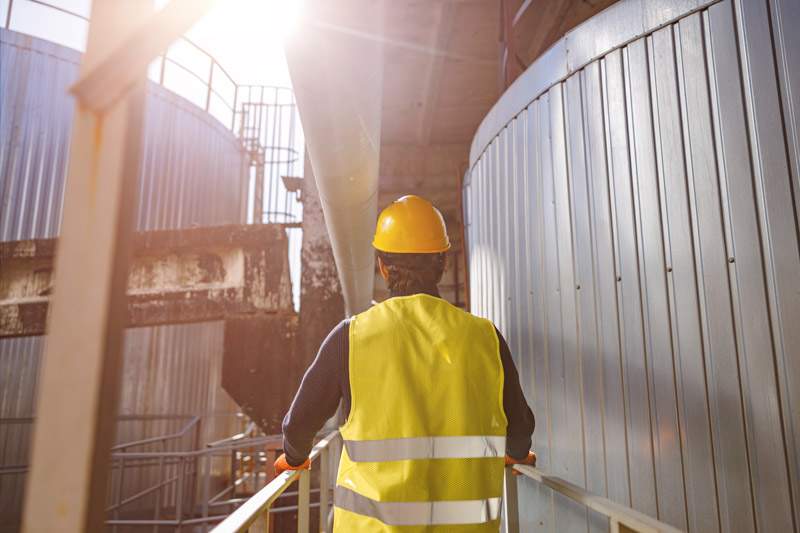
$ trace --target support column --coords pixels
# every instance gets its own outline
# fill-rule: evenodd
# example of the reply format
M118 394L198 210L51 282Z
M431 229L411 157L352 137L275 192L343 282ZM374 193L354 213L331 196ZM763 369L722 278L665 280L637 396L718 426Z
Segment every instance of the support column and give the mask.
M141 72L141 81L104 112L94 112L77 104L72 133L61 236L55 263L54 284L37 406L37 413L23 520L24 532L102 531L109 453L115 431L114 422L116 411L130 245L140 159L146 72ZM88 72L134 21L140 21L152 10L151 1L95 1L86 52L81 65L81 74Z
M110 448L114 438L122 339L126 306L125 298L141 151L146 72L148 62L207 11L213 0L175 0L155 15L152 0L94 0L87 46L81 64L79 81L71 90L77 97L65 194L62 230L55 264L54 287L39 391L31 461L23 519L24 532L65 532L102 531Z
M321 343L336 324L344 318L344 303L329 236L327 230L314 175L308 158L306 156L302 195L303 203L303 237L301 257L301 301L299 345L297 366L300 371L297 382L313 359Z

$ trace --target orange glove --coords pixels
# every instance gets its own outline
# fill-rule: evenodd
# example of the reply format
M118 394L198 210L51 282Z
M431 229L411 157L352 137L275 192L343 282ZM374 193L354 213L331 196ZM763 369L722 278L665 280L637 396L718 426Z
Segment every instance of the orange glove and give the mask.
M285 453L280 455L274 463L274 468L276 477L285 471L290 470L310 470L310 459L307 458L301 465L295 466L290 465L287 461Z
M534 466L536 465L537 456L534 451L529 451L529 452L526 458L521 460L515 459L507 455L505 457L505 465L508 466L519 464ZM515 470L511 470L514 475L522 475Z

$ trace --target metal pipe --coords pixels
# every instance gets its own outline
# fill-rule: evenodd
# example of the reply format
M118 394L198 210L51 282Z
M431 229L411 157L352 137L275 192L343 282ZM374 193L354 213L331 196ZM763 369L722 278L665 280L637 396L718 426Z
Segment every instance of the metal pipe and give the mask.
M154 512L154 520L158 520L161 510L162 491L160 485L156 494L156 500ZM164 471L164 460L163 456L160 460L159 469L160 473ZM159 527L157 523L153 529L154 533L158 533ZM181 480L178 481L181 482Z
M155 485L142 490L135 494L117 502L116 504L106 508L106 513L113 511L115 520L119 516L117 511L121 508L152 493L157 491L161 492L162 488L174 482L178 479L177 476L173 476Z
M300 472L298 485L299 485L298 493L297 514L297 533L309 533L310 517L309 509L310 499L310 473L307 469Z
M206 98L205 111L208 113L210 109L213 83L214 69L216 62L211 57L210 68Z
M329 504L329 453L328 448L324 448L321 452L320 458L319 479L319 528L321 533L326 533L329 531L327 527L327 512Z
M176 474L177 480L176 484L175 503L175 516L179 523L183 520L184 490L183 486L184 480L184 461L182 458L178 464ZM207 513L204 513L203 517L207 517ZM194 508L189 511L194 513Z
M542 484L570 499L596 512L607 516L610 520L610 526L613 532L615 527L623 526L634 531L644 533L679 533L678 529L672 526L631 508L590 492L561 478L548 475L534 467L526 465L514 465L512 468L521 474Z
M504 533L519 533L520 529L519 524L518 495L517 476L514 475L512 468L506 466L504 477L504 492L503 499L504 507L503 509Z
M4 28L5 27L6 29L10 29L10 25L12 12L13 8L14 0L9 0L8 9Z
M303 508L296 505L290 506L270 507L268 514L277 514L302 510ZM320 507L320 503L308 503L307 510Z
M304 21L284 46L305 136L309 156L314 173L340 279L347 313L351 315L369 307L372 297L374 277L374 254L371 243L377 212L379 161L383 78L383 56L381 40L366 40L356 32L336 31L340 28L383 32L383 3L347 0L357 4L357 9L345 9L340 3L318 2L306 6L306 12L315 14L315 21ZM354 13L358 15L358 20L351 20Z

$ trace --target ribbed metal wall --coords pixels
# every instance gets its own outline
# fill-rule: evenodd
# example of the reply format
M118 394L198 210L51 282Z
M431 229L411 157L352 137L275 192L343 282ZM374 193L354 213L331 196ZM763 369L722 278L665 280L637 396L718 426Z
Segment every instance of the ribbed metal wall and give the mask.
M66 90L76 78L80 53L48 42L6 30L0 30L0 241L52 237L58 234L74 102ZM247 166L240 142L228 129L196 106L163 88L151 84L148 90L143 161L137 223L139 229L174 229L193 226L243 222ZM236 408L221 389L222 322L129 330L126 339L124 363L125 383L119 412L127 414L204 414L216 411L232 411ZM37 378L43 343L41 337L17 339L0 339L0 419L33 417ZM30 433L30 423L0 423L0 465L26 465ZM0 518L16 512L21 504L23 474L0 476ZM135 435L130 423L121 426L123 441L157 434L159 428L150 424ZM215 436L227 436L235 427L224 428L223 417L213 420Z
M800 264L798 229L800 213L800 31L800 4L797 0L637 1L623 1L574 30L529 69L491 110L476 136L464 192L470 262L471 311L494 320L509 341L538 424L533 443L542 469L691 532L797 531L800 524ZM520 492L524 531L606 530L605 522L527 479Z

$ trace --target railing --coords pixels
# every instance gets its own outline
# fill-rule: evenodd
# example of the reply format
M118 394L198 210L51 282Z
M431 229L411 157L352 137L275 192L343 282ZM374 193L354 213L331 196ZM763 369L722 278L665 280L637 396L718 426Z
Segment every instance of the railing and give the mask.
M278 476L213 529L213 533L269 532L268 514L272 505L294 482L298 480L297 533L308 533L310 529L310 510L311 506L310 470L287 471ZM320 532L329 532L328 512L330 504L328 461L329 445L340 437L338 431L333 431L315 445L309 456L312 465L318 458L320 467L319 509Z
M213 460L220 458L228 461L239 452L278 446L281 440L279 436L263 436L229 441L225 444L188 451L136 452L115 453L112 457L118 461L123 460L129 465L157 465L162 471L169 466L175 475L166 476L157 484L146 489L147 494L164 494L165 499L169 497L169 517L160 516L163 507L168 507L159 499L159 504L155 506L157 513L152 519L112 517L105 522L114 530L117 526L132 527L152 527L163 526L179 528L185 526L206 526L220 521L227 517L230 508L243 502L235 498L223 499L245 481L248 476L259 476L259 472L252 472L232 481L230 485L212 495ZM125 506L145 496L144 491L124 499ZM266 466L266 461L258 453L249 459Z
M198 91L176 91L218 119L234 131L237 125L236 114L238 91L239 87L227 71L216 60L211 54L183 35L178 41L152 63L150 69L150 78L161 86L168 87L170 77L184 76L184 80L189 80L202 86ZM29 8L43 8L79 21L87 26L91 19L86 15L45 0L9 0L3 28L12 29L15 11L18 19ZM176 48L183 48L189 50L189 54L200 58L199 61L185 57L181 59L174 57ZM177 70L168 72L167 65L174 66ZM34 16L32 11L28 16Z
M519 533L519 521L517 487L517 476L512 475L511 469L526 477L534 480L539 483L608 518L610 533L618 533L628 531L643 533L680 533L680 530L624 505L619 504L608 499L591 493L580 487L558 477L548 475L536 468L525 465L515 465L507 469L505 480L504 503L504 508L506 519L506 533Z
M681 533L678 529L628 507L591 493L580 487L560 478L548 475L533 467L524 465L515 465L506 469L504 492L504 533L520 533L517 485L519 477L527 477L608 518L610 533L617 533L630 531L641 533ZM297 533L309 533L310 521L310 471L285 471L242 505L214 529L211 533L260 533L269 531L268 514L272 505L295 481L299 481ZM328 447L340 437L338 431L333 431L315 445L309 457L312 463L319 459L320 471L319 532L330 532L329 510L330 500ZM512 469L521 475L513 475Z
M116 532L121 513L132 505L141 502L147 498L154 498L152 521L157 521L166 503L172 503L163 495L175 483L181 482L185 477L179 468L175 469L176 473L172 476L172 469L175 465L175 461L165 460L165 454L171 452L181 453L196 447L200 437L200 416L130 416L119 419L122 421L143 423L188 420L176 431L161 435L125 442L112 447L109 491L106 512L113 524L111 528L112 533ZM151 486L147 486L133 494L125 497L124 492L126 476L141 474L152 468L158 468L158 473ZM139 447L139 452L154 456L160 453L160 458L142 462L129 459ZM196 468L192 481L196 484Z

